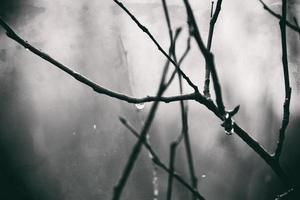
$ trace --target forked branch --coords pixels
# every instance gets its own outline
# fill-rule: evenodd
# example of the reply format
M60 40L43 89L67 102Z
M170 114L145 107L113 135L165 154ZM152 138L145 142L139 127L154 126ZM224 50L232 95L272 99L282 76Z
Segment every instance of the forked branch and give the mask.
M173 177L181 184L185 187L200 200L204 200L204 197L190 185L179 175L173 170L172 170L165 165L160 159L158 155L153 149L151 145L145 140L143 140L143 146L150 152L153 157L152 161L159 167L165 171ZM124 118L120 117L120 120L125 127L127 127L130 132L139 139L140 137L139 133L138 133L132 125Z
M282 19L282 16L279 14L275 12L269 7L263 2L265 1L259 0L261 4L262 4L264 9L269 13L275 17L280 20ZM300 35L300 29L296 21L295 24L295 25L290 22L286 20L286 26L287 26L293 30L299 33Z

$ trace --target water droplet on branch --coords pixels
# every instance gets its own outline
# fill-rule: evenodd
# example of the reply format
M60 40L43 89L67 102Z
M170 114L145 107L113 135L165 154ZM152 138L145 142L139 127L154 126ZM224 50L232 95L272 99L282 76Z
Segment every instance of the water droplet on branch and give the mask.
M142 103L135 104L136 107L138 111L143 110L145 106L145 104L143 103Z

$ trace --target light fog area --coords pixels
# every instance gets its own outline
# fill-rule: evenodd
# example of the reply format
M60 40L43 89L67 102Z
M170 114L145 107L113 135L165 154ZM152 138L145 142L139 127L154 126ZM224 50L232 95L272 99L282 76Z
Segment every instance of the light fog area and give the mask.
M6 36L4 28L0 27L0 199L69 200L104 200L112 198L114 187L118 182L137 138L120 122L119 117L124 117L137 131L141 130L152 104L135 105L98 93L34 54ZM83 0L79 1L63 0L0 0L0 16L26 41L48 55L100 85L113 91L135 97L156 96L166 59L149 38L113 0ZM237 0L224 0L215 28L211 50L214 55L216 67L221 85L225 107L229 110L240 104L240 110L233 119L270 153L275 151L282 119L285 94L279 20L266 11L258 0L243 1ZM221 125L222 121L204 106L195 101L187 101L189 132L199 192L208 200L270 200L287 190L271 169L237 134L227 135ZM300 35L287 27L289 72L292 91L290 110L290 122L287 129L280 163L283 169L296 185L300 184L300 85ZM121 200L165 200L167 195L168 173L154 166L147 150L143 147L126 185ZM163 162L168 166L171 143L177 139L181 132L181 116L179 102L163 103L159 106L149 133L149 141ZM124 4L151 33L167 52L170 44L167 25L161 0L122 0ZM202 93L205 77L205 61L194 39L191 39L191 50L181 67ZM183 28L175 46L179 58L187 46L188 29L186 11L182 0L168 0L172 29ZM190 0L203 41L207 42L211 9L211 0ZM182 142L178 148L175 165L176 172L190 183L189 170L184 146ZM191 199L191 193L174 179L172 200ZM300 3L296 0L289 0L287 20L293 22L293 16L300 20ZM163 96L179 95L179 82L177 76ZM264 0L277 13L281 13L281 0ZM194 92L192 88L184 81L184 94ZM211 99L215 100L213 85L211 80ZM170 76L175 67L170 64Z

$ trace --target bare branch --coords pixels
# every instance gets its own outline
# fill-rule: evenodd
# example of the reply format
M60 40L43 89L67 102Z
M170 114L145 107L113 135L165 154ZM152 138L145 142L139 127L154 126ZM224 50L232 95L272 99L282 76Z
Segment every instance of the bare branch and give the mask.
M137 159L140 153L142 145L146 140L148 132L151 126L155 116L157 109L159 105L159 101L155 101L152 105L150 109L149 113L142 129L140 135L138 142L134 145L125 167L123 171L122 175L117 184L114 188L113 196L112 200L119 200L129 177ZM164 92L167 88L165 86L165 79L168 69L169 65L169 61L168 59L165 65L157 94L157 97L161 97Z
M212 42L214 30L215 25L218 18L219 14L221 10L221 8L222 0L218 0L217 3L216 9L213 15L213 6L214 2L212 0L211 10L211 17L209 31L207 43L207 50L210 51L211 49ZM207 65L206 64L205 79L204 88L203 93L205 96L210 98L209 86L210 82L210 67Z
M191 38L189 35L187 39L187 44L186 48L184 52L180 58L178 62L178 66L181 67L181 65L184 60L188 54L190 50L190 42ZM177 70L175 69L171 75L169 79L169 80L166 85L170 85L174 78L176 74Z
M281 39L282 47L282 61L284 77L285 93L285 98L283 106L283 112L282 123L281 127L279 131L279 136L277 146L274 157L278 160L281 154L284 140L285 136L285 132L289 123L290 110L289 112L290 103L292 88L290 87L289 72L288 64L287 51L286 30L286 14L287 16L286 9L286 0L282 0L282 17L280 20Z
M8 36L9 37L14 40L28 50L45 60L49 62L55 66L71 76L80 82L92 88L95 92L109 96L130 103L143 103L157 101L161 101L167 103L182 100L191 100L195 98L195 94L194 93L183 95L169 97L165 97L149 96L143 98L139 98L131 97L121 93L118 93L108 89L101 86L84 76L74 71L70 68L64 65L58 61L46 54L36 48L16 34L0 17L0 25L5 29Z
M174 169L176 155L176 151L178 146L181 142L184 136L182 131L181 133L175 141L171 143L170 148L169 166L170 172L172 173L169 173L168 180L167 196L167 200L171 200L172 198L173 179ZM195 189L197 189L194 186L192 187ZM195 194L194 196L196 196Z
M264 9L269 12L269 13L275 17L280 20L282 19L282 16L281 15L276 13L263 2L265 1L259 0L261 4L262 4ZM299 33L300 35L300 29L298 25L297 26L297 22L296 25L294 25L288 21L286 21L286 25L293 30Z
M197 43L199 48L203 55L205 59L206 64L210 69L212 76L216 98L216 102L220 111L221 115L225 115L225 108L223 102L221 88L216 70L214 60L213 54L206 48L202 40L196 21L191 7L188 0L183 0L186 8L186 10L188 17L188 23L190 31L190 33L195 39Z
M145 140L143 140L143 144L146 149L150 152L153 157L152 161L158 166L169 174L172 174L173 177L180 183L185 187L192 193L197 196L198 199L203 200L204 200L204 197L197 191L191 186L179 175L174 171L172 173L170 169L162 162L157 154L153 149L149 143ZM121 117L120 116L120 120L125 127L127 127L140 141L140 136L133 126L128 123L127 120Z
M192 149L190 143L189 135L188 130L188 114L187 107L185 107L184 101L180 101L180 106L182 125L182 134L184 139L184 143L185 147L189 170L191 182L193 187L197 190L197 178L195 174L193 158L192 153ZM170 169L173 170L175 160L177 143L172 143L170 147ZM178 63L176 53L176 42L177 38L175 35L174 42L172 42L172 35L170 35L170 43L174 45L170 52L175 62ZM168 22L169 33L172 33L170 20L168 17L169 15L165 0L162 0L163 2L166 18L167 24ZM171 198L172 188L172 177L169 176L169 182L168 189L167 198ZM183 92L182 78L180 73L177 71L179 82L179 89L181 95ZM189 42L190 38L189 37L187 43L187 48L189 48ZM193 200L197 199L197 198L194 194L193 196ZM181 58L185 58L185 51ZM180 67L180 64L177 65ZM169 80L172 80L172 76L171 79ZM177 30L176 33L178 32Z
M300 30L300 28L297 20L296 17L293 17L293 19L298 30L299 29ZM299 33L299 37L300 35L300 31L297 33Z
M174 174L174 168L176 152L177 143L173 142L172 144L171 142L170 149L169 163L169 167L170 173L167 175L169 175L168 178L167 193L167 197L166 200L171 200L172 198L173 181L173 175L171 174Z
M128 15L137 25L140 29L148 35L148 36L153 42L157 47L160 52L170 61L182 76L187 82L195 91L196 92L198 92L198 87L194 84L193 83L187 75L181 70L177 64L166 52L160 45L154 37L146 27L140 23L134 15L119 1L117 0L113 0L117 5L125 11Z
M166 0L162 0L163 9L164 9L165 18L166 20L169 33L170 40L171 46L170 51L172 51L173 47L173 31L172 31L170 19L168 9L166 2ZM176 43L175 39L174 41L174 45Z
M194 100L205 106L224 122L225 120L225 109L222 98L221 88L216 71L213 55L205 46L202 40L191 8L188 0L183 0L188 14L188 22L191 35L194 37L205 59L207 65L211 71L216 97L216 105L211 99L207 98L200 93L197 88L179 67L179 63L171 58L162 48L145 26L142 25L124 6L120 1L114 0L150 38L169 61L174 65L178 73L194 88L195 92L191 94L169 97L161 97L168 85L165 84L165 77L168 67L164 67L164 71L159 89L156 96L152 97L147 97L139 99L120 94L104 88L60 63L46 54L40 51L18 36L4 21L0 19L0 24L6 31L7 36L11 38L24 47L45 60L51 63L80 82L90 87L97 92L103 94L131 103L140 103L154 101L144 126L139 136L139 140L135 145L129 158L121 179L115 189L114 199L119 199L120 196L140 151L142 146L147 142L145 138L154 118L158 105L160 101L168 102L186 100ZM265 9L280 20L282 44L282 50L283 54L282 58L285 83L285 98L283 119L280 131L278 146L274 157L267 152L263 147L237 124L233 123L233 129L236 134L251 148L269 165L287 187L291 188L293 184L279 164L278 159L282 150L284 135L289 119L289 107L291 92L289 81L286 42L286 32L285 27L287 26L300 33L299 25L293 25L286 20L286 6L283 7L283 16L278 15L270 9L260 0ZM184 181L181 177L174 173L157 159L152 159L155 163L169 173L173 174L174 177L186 187L195 195L200 199L204 199L194 188ZM283 0L283 5L287 2Z
M185 106L183 101L180 101L180 105L182 122L182 132L184 140L185 150L186 148L186 153L188 164L191 182L193 187L197 190L198 180L195 172L194 165L194 161L192 151L192 147L190 141L190 139L188 127L188 110ZM194 197L193 195L193 199L196 199L195 195Z

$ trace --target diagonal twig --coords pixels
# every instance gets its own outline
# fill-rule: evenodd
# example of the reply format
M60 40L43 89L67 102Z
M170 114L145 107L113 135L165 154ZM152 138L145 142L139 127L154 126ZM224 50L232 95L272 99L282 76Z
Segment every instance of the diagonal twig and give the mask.
M282 16L279 14L278 14L275 12L264 3L264 1L260 0L259 0L261 4L262 4L264 9L269 12L269 13L275 17L280 20L281 18L282 20ZM290 22L286 20L286 26L287 26L293 30L299 33L300 35L300 29L298 25L297 26L297 22L296 25L294 25Z
M203 200L204 200L204 197L197 191L191 186L179 175L174 171L172 173L171 171L160 159L156 152L153 149L149 143L145 140L143 140L143 146L150 152L153 157L152 161L158 166L169 174L173 174L171 175L180 183L185 187L191 192L196 195L198 199ZM120 120L124 126L128 128L130 131L132 133L138 138L142 137L140 135L130 123L125 119L121 117L120 116Z
M155 101L152 105L143 127L142 128L139 139L133 148L128 159L122 174L121 177L118 182L114 188L112 200L118 200L120 199L128 179L132 171L136 161L140 153L143 144L146 140L148 132L151 126L155 116L157 109L159 105L159 101ZM170 61L169 63L168 59L165 65L157 94L157 97L161 97L164 92L167 88L165 86L165 77L167 73Z
M184 61L190 50L190 46L191 48L190 43L191 39L190 34L187 39L187 45L185 50L180 58L178 62L178 66L181 67L183 61ZM170 85L174 78L177 72L177 71L175 68L174 70L166 84L166 85Z
M113 0L120 8L124 10L127 14L137 25L141 30L147 34L147 35L153 42L157 47L160 52L169 60L187 82L195 91L196 92L198 92L198 88L190 79L179 67L175 61L170 57L157 41L147 28L139 22L137 18L123 5L123 3L117 0Z
M184 101L180 101L180 106L182 125L182 134L186 151L187 158L190 177L193 188L197 190L197 178L195 174L192 152L188 130L188 114L187 107L185 107ZM176 42L178 34L178 29L176 32L175 38L173 39L171 24L169 17L169 13L166 2L165 0L162 0L163 8L164 8L165 16L169 31L170 43L173 48L170 48L170 52L175 62L178 63L176 53ZM173 142L170 146L170 170L174 170L174 166L176 153L176 148L181 140L180 140ZM167 199L171 200L172 190L172 181L173 177L169 174L168 182ZM182 78L180 73L176 70L177 74L178 74L179 84L179 89L181 95L183 92ZM197 199L196 195L193 195L193 200ZM184 52L181 58L183 58L186 56ZM189 47L189 37L188 39L188 49ZM180 68L180 63L178 65ZM169 79L172 80L172 77Z

